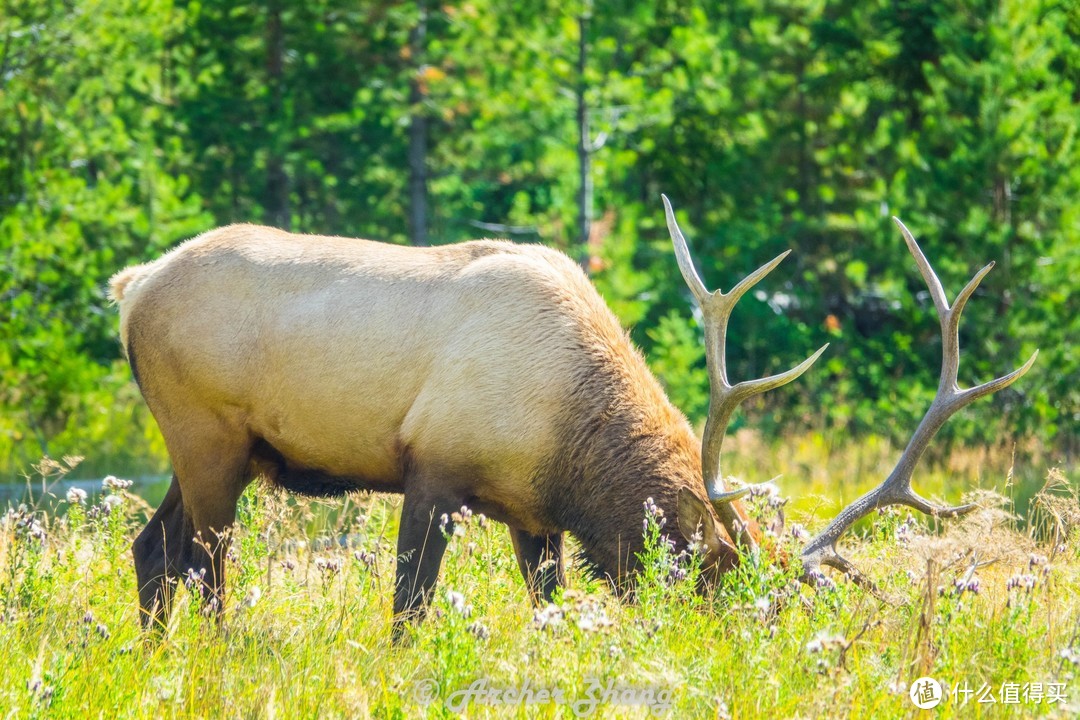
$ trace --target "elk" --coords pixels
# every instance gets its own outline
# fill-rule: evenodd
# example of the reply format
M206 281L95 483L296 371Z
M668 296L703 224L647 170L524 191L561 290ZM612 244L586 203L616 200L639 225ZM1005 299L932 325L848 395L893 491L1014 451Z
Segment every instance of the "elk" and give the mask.
M711 395L709 417L701 446L687 420L671 403L620 325L576 263L553 249L495 241L476 241L440 247L412 248L344 238L297 235L266 227L235 225L204 233L150 263L127 268L111 278L110 293L119 306L121 341L138 385L161 430L174 468L170 490L132 547L144 624L164 621L177 579L189 571L204 574L204 599L222 605L225 543L243 489L257 477L290 491L318 497L371 491L403 493L393 605L395 639L425 611L447 543L439 521L464 505L508 525L521 574L534 601L548 600L565 579L563 533L574 534L588 568L618 584L633 580L643 546L642 502L650 497L670 520L675 549L698 548L706 574L731 569L762 537L738 500L749 488L728 492L719 470L725 424L741 400L798 378L825 348L783 375L729 385L724 350L728 317L736 301L785 257L776 258L723 295L704 289L665 196L666 211L680 269L704 313ZM989 267L977 274L952 307L907 230L903 230L941 313L946 342L940 393L891 477L879 488L844 511L802 554L808 572L823 564L854 572L835 550L836 541L853 522L876 507L899 502L937 514L959 514L969 509L933 507L910 490L911 470L935 430L960 406L1012 383L1032 365L972 390L956 390L957 324L961 308Z

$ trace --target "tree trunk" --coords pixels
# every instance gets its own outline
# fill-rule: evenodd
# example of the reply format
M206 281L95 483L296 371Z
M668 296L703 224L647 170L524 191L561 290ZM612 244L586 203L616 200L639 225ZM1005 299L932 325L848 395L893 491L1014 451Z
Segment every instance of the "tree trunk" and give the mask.
M591 168L590 134L588 120L588 110L585 97L586 87L585 73L587 58L587 30L588 16L584 13L578 17L579 33L577 72L577 81L575 91L577 105L576 116L578 135L577 149L579 170L578 209L578 224L579 262L587 272L589 264L589 243L593 196Z
M427 8L425 0L419 0L419 20L411 31L409 39L410 55L412 60L409 97L410 111L408 161L409 168L410 220L410 242L415 246L429 246L427 234L427 208L428 176L426 164L428 124L423 105L424 93L420 75L425 65Z
M285 131L283 62L284 58L284 39L281 0L272 0L269 4L266 34L266 45L267 49L266 64L270 96L269 114L271 134L267 166L266 205L268 220L271 225L286 230L291 229L291 213L289 205L289 179L285 169L284 156L285 141L283 137Z

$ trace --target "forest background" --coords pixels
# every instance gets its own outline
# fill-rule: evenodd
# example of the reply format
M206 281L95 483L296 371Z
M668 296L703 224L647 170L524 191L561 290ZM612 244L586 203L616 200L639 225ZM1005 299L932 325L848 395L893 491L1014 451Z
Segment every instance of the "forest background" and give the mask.
M1038 347L1040 359L1024 381L956 417L943 431L941 449L974 442L1037 449L1059 462L1076 456L1080 415L1080 356L1070 344L1080 333L1080 3L1071 1L787 0L573 2L268 0L262 3L166 0L7 0L0 5L0 482L18 480L40 456L86 455L82 473L153 473L166 468L164 449L124 362L105 285L111 274L217 225L238 222L420 245L494 236L552 245L580 260L682 410L699 423L709 402L701 331L671 251L659 194L671 197L709 285L725 288L788 247L796 251L735 313L729 343L734 379L784 370L829 341L827 354L800 382L751 405L741 420L769 437L808 432L903 441L930 402L937 382L941 344L932 305L890 216L905 220L954 294L983 263L998 262L965 312L961 381L972 383L1008 372Z

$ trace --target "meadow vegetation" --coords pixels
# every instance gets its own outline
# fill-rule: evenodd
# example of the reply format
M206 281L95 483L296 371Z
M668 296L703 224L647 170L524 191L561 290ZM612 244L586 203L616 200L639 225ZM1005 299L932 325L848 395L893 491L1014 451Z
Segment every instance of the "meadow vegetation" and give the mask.
M908 717L915 711L907 695L912 680L929 674L950 688L990 686L997 704L951 698L934 711L941 717L1074 717L1080 703L1080 502L1061 470L1049 469L1019 515L1012 513L1019 485L1008 471L978 476L972 467L993 467L996 460L958 454L916 475L916 485L929 496L956 499L972 483L983 510L941 528L892 509L857 528L846 552L877 585L873 592L835 576L814 588L797 582L798 567L771 559L827 520L839 504L881 477L891 453L886 442L830 448L818 438L791 443L786 453L744 433L735 437L730 465L749 477L763 466L784 471L786 528L759 562L748 560L708 596L696 594L694 558L672 556L663 540L665 518L641 511L651 545L634 602L623 602L571 563L570 586L551 607L531 607L504 527L467 512L449 546L431 613L400 648L390 644L390 622L398 498L359 494L339 502L297 500L254 484L244 497L228 563L230 591L222 618L207 617L195 595L200 578L186 577L167 627L151 634L141 630L129 546L150 508L121 481L109 478L99 494L47 497L7 511L0 523L0 663L8 675L0 690L5 717L212 717L216 718L453 717L462 709L468 717L713 717ZM479 682L498 688L560 689L567 703L489 705L462 695ZM1018 704L1003 704L1007 684L1041 684L1043 699L1020 695ZM751 501L762 520L774 521L781 496L764 494ZM54 475L68 470L64 462L38 468Z

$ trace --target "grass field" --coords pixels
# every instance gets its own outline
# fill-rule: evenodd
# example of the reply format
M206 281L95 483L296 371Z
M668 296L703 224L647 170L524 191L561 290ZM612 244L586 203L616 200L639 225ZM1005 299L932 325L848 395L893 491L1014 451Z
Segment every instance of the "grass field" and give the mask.
M835 587L811 588L796 582L797 568L748 561L707 598L693 593L693 565L683 580L661 542L654 543L635 603L622 602L570 565L570 586L557 605L535 610L529 603L504 528L474 516L450 543L431 615L401 648L389 643L397 498L361 495L335 503L310 503L251 489L245 497L229 563L230 595L221 621L203 615L192 593L182 588L167 630L151 635L140 630L129 544L145 519L146 504L118 487L80 502L57 499L52 510L10 509L0 522L0 662L7 678L0 686L0 717L116 718L529 717L875 717L1076 717L1080 704L1080 502L1062 470L1039 471L1038 484L1010 479L1007 459L968 452L915 476L920 491L954 501L973 484L984 509L939 531L903 511L882 513L847 540L847 553L878 585L874 593L835 577ZM783 471L782 489L800 498L787 507L788 526L821 527L840 503L885 475L892 452L880 442L833 448L815 435L775 450L748 435L732 437L731 467L751 478ZM912 681L925 675L960 693L923 712L908 697Z

